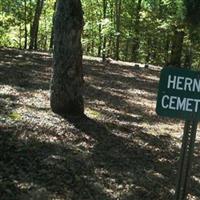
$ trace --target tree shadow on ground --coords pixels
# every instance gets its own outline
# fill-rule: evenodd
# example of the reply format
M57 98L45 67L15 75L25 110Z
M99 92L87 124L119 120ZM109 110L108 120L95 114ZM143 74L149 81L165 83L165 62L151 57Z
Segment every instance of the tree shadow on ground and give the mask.
M144 102L142 105L140 99L137 100L138 96L132 97L136 99L136 101L128 102L128 98L132 98L131 97L123 98L123 96L116 94L118 93L113 93L109 91L105 91L107 90L105 88L99 89L95 87L93 86L95 85L87 85L86 91L85 93L85 97L91 101L93 101L97 100L101 102L103 102L110 108L114 109L116 111L120 111L124 113L122 114L118 113L120 112L115 112L119 119L120 114L122 118L126 118L126 121L131 123L135 121L134 117L130 117L130 114L133 113L139 116L140 119L144 121L144 120L148 122L148 124L155 124L159 122L165 122L169 119L157 116L155 112L154 113L150 112L153 108L148 108L148 105L146 105L144 99L143 102ZM105 115L109 115L110 111L100 108L100 112ZM155 98L154 100L150 106L151 106L156 103ZM179 122L179 120L174 119L174 122ZM114 111L112 111L113 116L114 115ZM126 111L126 113L124 112L122 111ZM169 121L171 121L170 118Z
M77 119L67 118L67 121L71 122L78 129L96 140L97 142L92 152L92 158L95 168L100 168L106 170L116 182L119 185L129 181L134 185L126 194L121 196L120 199L126 200L130 199L139 200L146 200L144 199L152 200L156 199L160 200L167 199L173 199L173 191L175 187L180 151L176 145L174 139L169 135L153 136L141 131L133 133L134 142L130 145L129 139L112 134L107 128L107 127L100 123L85 116L85 117ZM200 184L193 177L190 188L190 194L200 196L199 189ZM199 168L198 154L194 154L194 164L193 174L197 173L197 165ZM199 152L197 148L196 153Z
M152 112L152 106L155 102L159 75L159 71L147 70L135 70L130 67L114 65L105 66L100 62L85 63L86 83L86 90L85 94L86 106L103 115L103 119L95 120L85 116L81 118L67 118L61 119L57 116L48 116L50 121L43 119L47 115L51 115L49 107L41 107L21 102L15 103L28 92L32 93L28 97L32 102L33 90L47 90L51 71L48 65L51 61L41 54L32 54L26 53L21 57L18 52L13 50L13 54L10 49L1 56L2 60L0 67L0 83L3 87L7 85L17 87L18 95L1 93L0 114L7 114L17 107L25 107L29 109L39 111L35 115L30 112L31 117L24 121L14 122L5 126L0 126L0 195L2 199L17 200L44 200L48 199L93 200L168 200L172 198L172 191L175 186L177 168L180 149L177 146L177 140L163 130L161 135L151 134L141 124L145 122L153 126L160 122L168 124L177 122L160 118ZM200 185L199 180L199 149L195 149L194 168L191 193L199 197L200 193L198 189ZM37 115L39 121L33 122ZM28 62L23 64L25 58Z
M0 129L0 165L1 169L0 176L0 194L2 199L17 200L23 200L27 199L42 200L52 199L56 196L62 199L86 200L110 200L115 199L114 195L108 194L109 189L115 187L116 193L122 193L118 195L120 200L127 200L132 199L137 200L172 199L172 195L171 191L175 186L177 163L177 159L179 155L179 150L174 145L173 138L168 135L156 137L157 136L150 136L144 132L134 133L134 141L131 145L128 139L113 134L102 124L85 116L81 118L67 118L66 122L72 124L81 132L95 140L95 145L89 154L82 151L73 145L63 142L61 137L59 142L51 142L34 138L33 128L26 124L20 127L13 132L13 129ZM58 135L55 131L43 126L38 128L40 135L47 133L50 137ZM199 183L193 180L192 185L198 188ZM199 166L199 162L195 161L195 169L197 170ZM192 193L198 196L198 191L193 188ZM29 130L24 134L21 130ZM78 132L73 134L79 134Z
M71 146L59 144L43 141L39 141L32 136L33 132L27 133L26 134L24 139L22 139L22 132L9 130L1 130L0 139L0 165L1 169L0 174L0 191L1 199L18 200L26 200L30 199L37 200L46 200L55 198L80 200L85 199L110 199L98 185L93 184L92 180L96 178L93 175L94 167L86 156ZM48 131L50 135L50 130L46 130L42 126L43 131ZM32 128L27 126L26 129L30 129ZM25 127L21 127L23 131Z
M116 89L124 89L133 88L135 85L140 88L137 88L151 93L155 93L157 90L158 84L158 80L160 71L156 71L151 69L146 69L142 68L137 70L133 67L128 66L112 65L112 64L106 67L100 67L98 62L96 63L93 62L93 64L86 62L84 67L86 75L88 72L92 78L92 76L95 76L94 80L97 80L100 86L104 86L108 84L105 83L109 83L108 86L109 86ZM153 76L153 79L149 78ZM105 81L100 81L103 80Z
M17 86L24 89L28 90L45 89L45 90L49 89L50 71L51 71L50 67L52 62L50 56L46 55L35 54L27 51L27 52L22 51L18 50L2 49L0 47L0 85L7 84L5 85Z
M147 199L165 199L171 195L170 190L174 184L174 178L176 169L178 153L177 149L173 147L173 139L169 136L164 136L159 138L154 136L150 136L145 133L139 133L134 135L134 138L138 137L138 141L144 142L147 146L140 145L135 141L131 146L127 139L115 135L109 132L109 130L103 125L91 119L85 117L81 119L67 119L78 129L96 140L97 142L92 152L92 159L96 168L102 168L115 180L117 185L123 184L127 181L131 182L133 186L128 192L134 194L134 200ZM129 198L122 197L119 199L127 199Z
M11 94L0 94L0 117L3 116L8 116L12 111L14 109L18 106L17 105L16 103L19 98L17 95Z

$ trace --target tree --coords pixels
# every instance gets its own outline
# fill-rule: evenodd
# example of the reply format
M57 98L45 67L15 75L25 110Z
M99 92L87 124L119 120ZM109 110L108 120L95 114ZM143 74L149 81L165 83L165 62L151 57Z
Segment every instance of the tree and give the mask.
M52 26L51 33L50 42L49 49L52 49L53 47L53 43L54 31L53 24ZM56 6L56 1L54 4L54 10L52 18L52 23L54 23L55 12Z
M27 25L27 0L24 0L24 49L28 48L27 47L28 34Z
M133 61L137 62L138 60L138 56L139 52L138 52L140 44L139 34L140 30L140 12L142 7L141 3L142 5L142 0L138 0L136 8L135 18L134 27L134 34L135 34L133 38L132 45L132 61Z
M185 0L183 1L177 2L177 8L181 9L180 10L180 12L177 12L178 20L178 25L176 25L172 42L171 59L169 64L173 66L180 67L181 65L181 60L183 45L184 41L184 37L186 33L186 30L189 30L189 38L190 42L188 42L188 45L186 49L184 66L190 68L192 64L192 47L190 43L191 42L193 43L192 35L193 35L194 30L196 30L199 24L200 10L200 1L198 0Z
M44 0L37 0L37 4L36 6L34 19L31 27L30 34L30 44L29 49L37 49L37 40L38 36L39 24L40 18L42 11L44 3Z
M102 60L105 61L106 59L106 37L104 33L103 38L103 45ZM107 1L105 0L103 0L103 19L105 20L106 19L107 11Z
M128 0L124 1L120 0L83 0L82 4L84 12L85 24L82 40L83 50L84 54L94 56L102 57L103 60L108 57L130 61L160 65L172 64L178 66L182 65L192 66L196 68L200 67L200 41L200 0ZM2 11L0 17L0 46L6 46L18 48L26 48L31 43L30 47L34 49L39 49L43 50L52 49L53 40L52 21L55 0L8 0L4 1L0 1L0 10Z
M176 67L180 67L181 65L181 60L183 44L184 36L185 35L184 31L175 29L174 34L174 36L172 42L171 56L169 65Z
M186 9L186 20L188 23L189 24L194 27L195 26L196 26L200 25L200 20L199 22L200 14L200 1L198 0L184 0L184 4Z
M197 40L199 39L199 30L200 24L199 20L200 16L200 1L198 0L184 0L185 10L185 20L189 30L189 35L190 43L186 50L184 66L190 68L192 67L193 55L193 49Z
M84 112L84 106L82 94L83 77L82 66L82 56L81 35L83 27L83 13L81 4L80 0L58 0L57 3L54 24L54 39L53 74L51 84L51 95L50 100L52 111L58 114L63 115L82 115Z
M121 0L115 0L116 12L116 46L115 59L118 60L119 60L119 49L120 45L119 47L120 43L120 30L121 14Z

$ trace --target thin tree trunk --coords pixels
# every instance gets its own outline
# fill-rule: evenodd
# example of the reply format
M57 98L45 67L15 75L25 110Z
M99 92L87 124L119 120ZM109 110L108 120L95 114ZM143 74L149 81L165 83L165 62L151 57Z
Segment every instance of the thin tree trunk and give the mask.
M53 42L54 33L53 29L54 31L53 26L52 24L51 34L49 48L50 50L53 49Z
M107 51L107 55L108 57L112 57L112 35L111 35L107 38L109 38L108 41L108 45L109 47Z
M55 12L57 0L54 4L54 11L52 19L52 24L51 33L50 42L49 49L51 50L53 47L53 43L54 31L54 27L53 29L54 24Z
M152 38L151 47L151 57L154 64L156 64L157 56L158 52L157 49L159 45L158 44L158 39L155 37Z
M115 45L116 45L114 40L113 33L110 33L108 40L108 48L109 46L108 50L107 55L108 56L112 58L115 57L115 53L114 48L115 50ZM109 17L112 23L115 24L115 17L116 19L115 14L115 2L113 1L109 1Z
M53 74L51 84L51 94L50 101L52 110L56 113L64 116L71 115L82 115L84 112L84 106L82 94L83 77L82 64L82 54L81 35L83 27L83 13L81 4L80 0L58 0L56 10L54 25L54 54L53 58L54 62L53 69Z
M30 34L30 44L29 49L35 49L36 51L37 47L37 42L38 34L39 26L39 22L43 7L44 3L44 0L37 0L37 4L36 6L34 18L33 23L31 27Z
M90 44L87 44L86 49L86 55L90 55Z
M45 33L48 33L47 32L47 20L46 9L44 12L44 27ZM48 35L46 34L44 36L44 37L43 41L44 39L43 48L41 44L41 47L45 50L47 50L47 45Z
M102 56L102 60L105 61L106 59L106 53L107 55L106 48L106 38L104 35L103 39L103 43Z
M121 13L121 0L117 0L115 1L116 5L116 34L117 32L116 37L116 46L115 59L118 60L119 60L119 52L120 36L120 29Z
M28 38L27 23L27 0L24 0L24 49L27 49L27 42Z
M170 60L169 65L177 67L180 67L181 65L181 61L182 51L184 36L185 33L182 31L175 30L174 33L173 39L172 42L171 56Z
M98 53L98 57L102 56L101 55L102 45L102 41L101 28L101 24L99 24L99 40Z
M22 25L20 23L19 30L19 48L22 49Z
M105 61L106 59L106 37L104 34L103 39L103 43L102 56L102 60ZM107 0L103 0L103 18L106 19L106 16L107 12L106 14L107 8Z
M187 47L185 55L184 66L185 68L189 68L189 70L192 66L193 55L192 46L188 46L190 47Z
M135 23L133 24L134 26L134 36L132 42L132 61L136 62L138 61L138 57L140 44L140 40L139 35L140 29L139 24L140 26L140 15L142 0L138 0L137 5L135 17Z
M91 52L92 56L95 56L94 53L95 46L94 41L94 39L92 39Z
M145 60L145 61L147 65L150 61L151 55L152 44L152 40L150 36L147 40L147 54Z
M125 53L125 61L129 60L128 59L129 45L129 43L130 39L128 37L126 40Z
M168 34L167 33L165 44L165 66L169 61L169 57L170 43L170 38Z

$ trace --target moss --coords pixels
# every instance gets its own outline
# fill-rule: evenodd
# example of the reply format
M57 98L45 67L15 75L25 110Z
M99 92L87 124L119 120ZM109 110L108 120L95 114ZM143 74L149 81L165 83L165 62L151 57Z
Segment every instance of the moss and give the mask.
M85 112L87 116L92 118L95 119L101 119L102 116L100 112L97 111L90 108L86 108L86 111Z
M22 119L22 118L21 114L16 112L13 112L9 114L9 116L12 120L17 121L21 121Z

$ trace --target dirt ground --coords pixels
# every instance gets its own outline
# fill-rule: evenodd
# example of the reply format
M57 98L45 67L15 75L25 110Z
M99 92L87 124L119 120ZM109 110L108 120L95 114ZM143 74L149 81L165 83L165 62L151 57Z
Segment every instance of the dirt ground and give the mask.
M49 53L22 51L13 49L6 49L0 48L0 55L0 190L0 200L7 200L167 200L172 199L174 193L180 148L182 135L183 123L178 120L160 117L155 114L156 96L160 71L159 67L151 66L147 69L142 66L136 68L133 63L116 62L111 60L110 63L102 63L99 58L84 57L85 86L84 87L85 113L87 117L79 119L65 119L51 112L49 102L49 86L52 68L52 57ZM198 131L195 149L189 200L200 200L200 144Z

